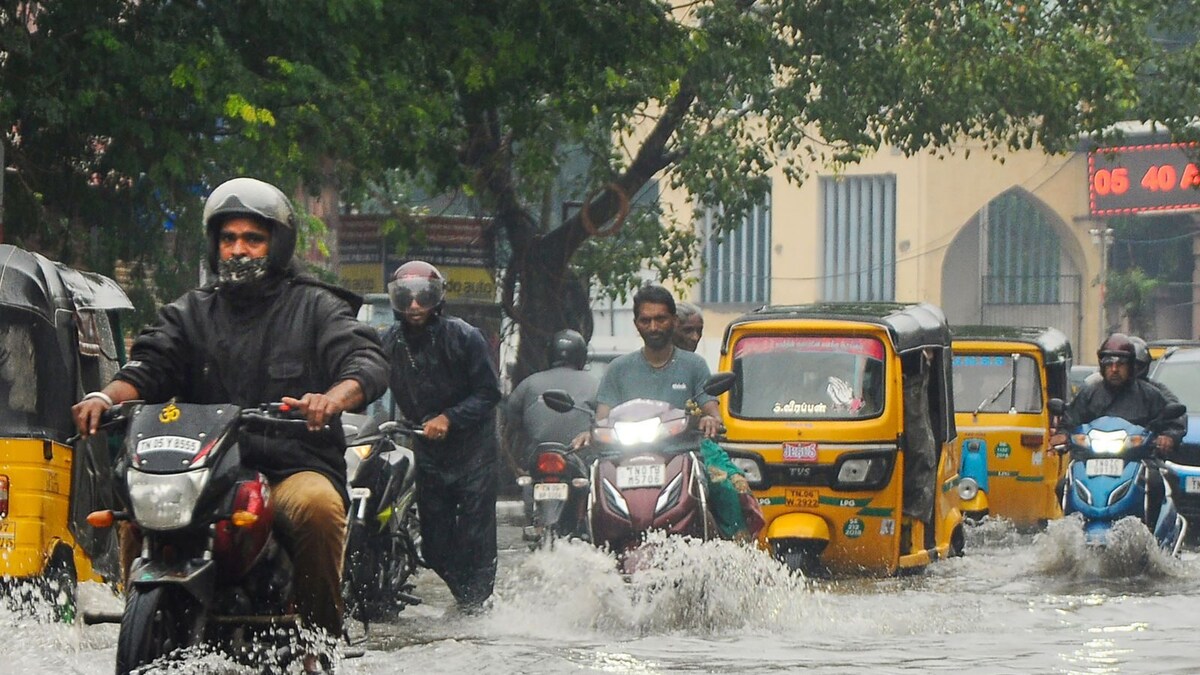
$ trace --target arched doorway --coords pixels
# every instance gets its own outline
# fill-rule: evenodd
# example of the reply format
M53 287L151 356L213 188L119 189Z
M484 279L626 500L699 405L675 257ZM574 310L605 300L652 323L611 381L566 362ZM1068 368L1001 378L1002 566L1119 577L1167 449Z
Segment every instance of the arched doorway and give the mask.
M951 244L943 263L942 280L942 305L950 322L961 324L1049 326L1062 331L1078 346L1082 319L1082 280L1077 267L1066 253L1059 233L1067 230L1065 224L1023 189L1013 188L994 198L963 226Z

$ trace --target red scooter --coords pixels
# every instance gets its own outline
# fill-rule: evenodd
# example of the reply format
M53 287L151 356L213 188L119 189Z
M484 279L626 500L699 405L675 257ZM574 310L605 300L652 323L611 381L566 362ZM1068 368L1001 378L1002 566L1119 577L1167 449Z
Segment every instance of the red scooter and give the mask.
M719 536L709 508L706 470L698 452L702 438L696 424L698 417L665 402L647 399L634 399L614 407L606 419L594 421L587 453L594 458L590 466L590 491L587 504L587 524L592 544L616 552L623 574L635 572L643 561L641 547L648 532L657 531L707 540ZM569 394L559 389L542 394L547 406L558 412L580 409ZM710 378L705 387L706 394L718 395L729 390L735 377L732 373L720 373Z

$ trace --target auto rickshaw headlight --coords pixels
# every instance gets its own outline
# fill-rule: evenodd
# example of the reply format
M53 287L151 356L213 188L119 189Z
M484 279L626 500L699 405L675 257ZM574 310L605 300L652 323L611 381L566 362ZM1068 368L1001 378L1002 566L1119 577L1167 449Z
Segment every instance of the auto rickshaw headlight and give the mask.
M869 455L856 454L842 457L836 466L836 472L832 487L838 490L872 490L882 488L889 480L894 456L884 453L877 453Z
M958 483L957 488L959 498L963 501L969 501L975 498L979 491L979 486L976 480L972 478L961 478Z
M763 483L763 478L762 471L759 464L753 458L745 457L731 456L730 458L733 464L741 471L752 488L756 488Z

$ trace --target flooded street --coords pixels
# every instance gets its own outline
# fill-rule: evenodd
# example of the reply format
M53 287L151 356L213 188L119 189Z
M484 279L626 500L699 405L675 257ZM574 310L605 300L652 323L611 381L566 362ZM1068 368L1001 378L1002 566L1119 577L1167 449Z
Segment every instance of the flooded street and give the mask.
M919 577L873 580L807 581L789 576L760 553L723 542L663 544L656 569L623 582L607 556L584 545L566 545L553 552L526 552L513 509L501 509L501 569L494 610L480 617L462 617L446 609L453 604L444 586L429 572L422 573L417 587L426 604L406 610L395 624L373 626L361 657L343 660L339 673L380 674L401 672L558 673L784 672L851 673L980 672L991 673L1195 673L1196 626L1200 624L1200 557L1193 551L1174 561L1149 552L1142 531L1129 527L1116 538L1122 544L1101 557L1085 548L1076 522L1059 521L1042 534L1018 534L1004 522L985 523L969 532L967 557L938 563ZM0 621L8 636L0 650L8 673L112 673L117 626L41 625L0 608ZM158 670L173 673L240 672L214 655L200 655ZM119 606L106 588L88 584L83 601L90 606Z

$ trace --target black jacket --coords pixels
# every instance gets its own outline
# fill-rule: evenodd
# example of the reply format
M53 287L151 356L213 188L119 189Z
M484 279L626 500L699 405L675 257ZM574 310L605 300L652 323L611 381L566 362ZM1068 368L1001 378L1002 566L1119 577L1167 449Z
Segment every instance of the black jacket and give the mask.
M1158 387L1148 381L1135 378L1114 391L1103 380L1087 385L1081 389L1065 411L1059 427L1067 433L1072 432L1078 425L1088 423L1099 417L1106 416L1120 417L1140 426L1145 426L1159 417L1165 406L1172 400ZM1186 415L1166 421L1160 432L1173 438L1177 445L1187 430Z
M323 391L348 378L359 382L367 402L379 397L386 388L387 364L375 330L354 318L361 300L355 293L292 273L268 280L263 293L249 300L233 298L213 285L193 290L161 309L156 323L142 331L132 346L129 361L114 377L134 385L145 400L159 403L173 398L188 403L232 403L243 407ZM345 497L345 444L340 424L331 424L327 431L302 435L301 440L242 438L245 460L274 480L305 470L316 470L328 476Z
M450 421L449 431L444 441L417 440L418 464L445 473L453 473L496 460L498 448L495 427L495 408L500 399L499 383L486 340L480 330L458 318L450 316L433 316L425 327L413 330L398 320L383 336L384 349L391 363L390 388L400 410L407 419L418 424L444 413Z

